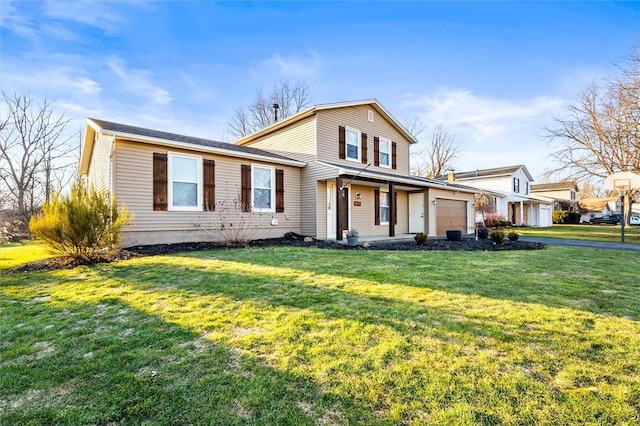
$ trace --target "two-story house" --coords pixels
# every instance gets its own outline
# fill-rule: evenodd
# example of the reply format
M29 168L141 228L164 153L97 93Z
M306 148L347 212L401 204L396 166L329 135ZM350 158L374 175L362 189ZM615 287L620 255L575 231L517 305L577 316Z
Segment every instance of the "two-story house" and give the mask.
M244 226L250 222L254 238L280 237L288 231L325 239L342 240L346 232L356 229L362 237L395 237L421 232L440 237L453 228L472 234L474 225L473 188L409 175L409 147L416 141L390 113L375 100L313 106L231 144L88 118L80 164L80 173L98 188L105 189L135 215L131 223L123 233L123 245L130 245L212 240L212 236L206 229L213 226Z
M561 182L538 184L531 184L531 194L537 195L554 199L554 210L559 210L578 211L577 196L578 192L578 188L575 181L564 181L566 182Z
M533 179L526 167L522 165L460 172L451 172L446 176L441 176L438 180L446 180L451 183L458 183L483 190L490 191L493 195L497 213L513 224L520 226L530 226L547 227L552 225L552 212L554 202L551 198L533 194L531 190Z

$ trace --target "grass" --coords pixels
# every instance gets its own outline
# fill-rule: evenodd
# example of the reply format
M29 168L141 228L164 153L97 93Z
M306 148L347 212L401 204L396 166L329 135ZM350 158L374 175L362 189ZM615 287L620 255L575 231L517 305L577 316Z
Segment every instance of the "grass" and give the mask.
M47 258L53 256L52 252L47 246L40 242L36 241L19 241L19 242L0 243L0 270L5 269L29 262Z
M3 275L0 318L0 424L289 424L294 425L369 424L542 425L575 424L631 425L640 423L640 291L636 253L563 247L530 252L423 252L337 251L283 247L208 251L134 259L124 262L48 272Z
M569 239L598 241L609 242L620 242L621 233L620 226L608 225L563 225L555 224L551 227L541 228L518 228L518 233L528 236ZM630 227L628 225L625 229L625 243L640 244L640 226L634 226Z

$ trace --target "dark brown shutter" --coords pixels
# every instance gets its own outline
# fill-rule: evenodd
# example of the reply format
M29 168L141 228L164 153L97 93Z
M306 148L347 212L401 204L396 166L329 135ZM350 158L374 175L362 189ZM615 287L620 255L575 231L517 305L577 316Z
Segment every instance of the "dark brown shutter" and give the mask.
M344 126L339 126L339 158L341 159L345 159L346 157L346 130Z
M276 175L276 213L280 213L284 212L284 170L280 169L276 169L275 173Z
M374 137L374 165L379 167L380 163L379 159L380 155L380 149L379 144L380 146L379 137Z
M380 225L380 190L375 188L374 193L374 207L375 211L374 216L374 224L376 225Z
M397 144L394 142L392 142L392 168L395 169L397 168Z
M362 132L361 137L361 144L362 158L361 162L365 164L367 163L367 134Z
M394 224L397 224L398 222L398 216L397 212L398 208L397 196L397 192L394 191Z
M203 177L204 209L206 211L215 211L215 161L213 160L203 159Z
M167 198L168 200L168 159L167 154L161 153L153 153L153 211L167 211L168 205Z
M241 207L243 212L251 212L251 165L241 165Z

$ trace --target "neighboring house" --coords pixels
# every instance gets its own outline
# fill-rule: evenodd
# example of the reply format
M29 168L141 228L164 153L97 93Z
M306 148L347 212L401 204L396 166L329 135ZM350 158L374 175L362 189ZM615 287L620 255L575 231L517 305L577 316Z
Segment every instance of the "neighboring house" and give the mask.
M496 212L504 217L510 222L515 225L543 227L552 226L552 214L554 199L531 193L533 178L523 164L514 166L477 170L462 172L451 172L446 176L439 177L440 180L445 180L451 183L461 184L491 192L495 198Z
M615 208L617 197L601 198L594 197L590 198L586 198L578 200L578 207L581 214L581 222L588 223L592 218L615 213Z
M577 199L578 187L574 181L569 181L563 182L537 184L531 184L531 194L554 199L554 210L578 211Z
M430 236L444 236L449 229L458 229L470 234L474 231L473 204L474 188L411 176L409 172L409 146L417 141L375 100L313 106L231 144L152 130L88 118L80 164L80 173L98 188L108 190L118 203L124 203L135 216L123 234L123 245L133 245L211 240L212 236L202 230L222 221L241 223L250 216L255 228L254 238L279 237L290 231L319 238L342 240L346 232L355 229L364 237L397 236L426 231Z
M581 222L586 223L590 222L592 218L613 214L621 214L622 206L621 201L619 197L613 196L615 197L606 197L602 198L598 197L588 198L578 200L579 211L581 214ZM636 202L632 204L631 215L636 216L640 216L640 203Z

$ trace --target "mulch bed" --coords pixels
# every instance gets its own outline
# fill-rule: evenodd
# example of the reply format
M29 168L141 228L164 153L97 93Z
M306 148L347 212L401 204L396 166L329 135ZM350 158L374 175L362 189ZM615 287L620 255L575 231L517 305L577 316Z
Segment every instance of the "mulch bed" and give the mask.
M278 246L303 247L311 248L345 250L399 250L404 251L437 250L490 251L515 250L539 250L544 248L543 244L534 242L514 241L505 241L503 245L498 245L489 240L477 240L473 238L464 238L460 241L449 241L445 239L429 239L425 245L418 245L413 240L405 241L386 241L362 243L354 247L332 241L318 240L295 234L288 234L283 238L264 239L252 241L244 245L232 245L210 242L202 242L137 246L125 248L115 251L95 254L86 258L76 258L65 256L50 258L28 263L8 269L7 272L18 272L41 271L70 268L82 265L88 265L113 262L139 257L177 253L182 252L239 248L256 248Z

